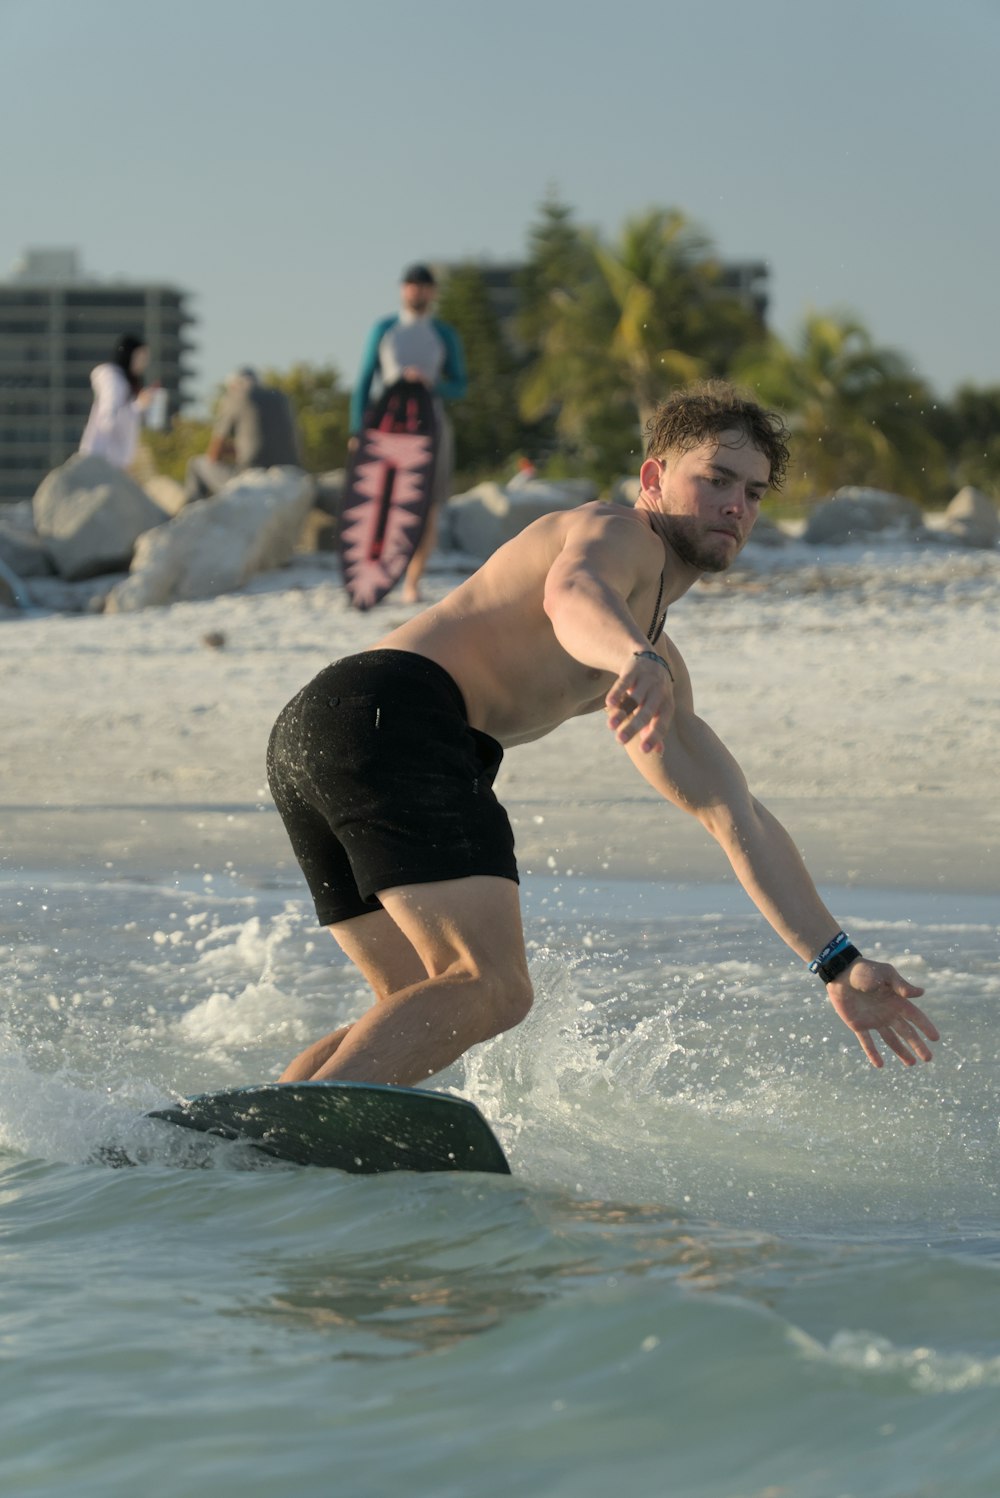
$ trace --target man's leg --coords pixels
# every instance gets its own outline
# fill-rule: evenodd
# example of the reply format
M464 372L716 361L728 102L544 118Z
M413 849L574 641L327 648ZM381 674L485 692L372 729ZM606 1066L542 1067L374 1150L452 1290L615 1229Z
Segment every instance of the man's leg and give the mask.
M510 880L488 875L404 887L378 892L385 912L414 951L427 975L383 997L337 1041L328 1060L313 1074L313 1080L348 1080L413 1086L445 1068L470 1048L517 1024L528 1013L532 997L523 937L517 886ZM347 952L365 970L361 955L364 939L360 919L330 929ZM365 962L375 961L374 946L363 953ZM356 956L343 937L359 950Z
M229 465L209 459L206 454L188 460L185 490L185 504L213 496L220 491L233 475L234 469Z
M406 569L401 601L407 605L422 601L421 583L427 563L436 543L437 531L437 507L429 511L421 538Z
M426 979L428 974L411 944L384 911L376 911L338 923L328 928L352 963L357 966L370 985L377 1001L382 1001L391 994ZM291 1062L279 1079L282 1083L311 1080L332 1056L353 1026L347 1024L312 1044Z

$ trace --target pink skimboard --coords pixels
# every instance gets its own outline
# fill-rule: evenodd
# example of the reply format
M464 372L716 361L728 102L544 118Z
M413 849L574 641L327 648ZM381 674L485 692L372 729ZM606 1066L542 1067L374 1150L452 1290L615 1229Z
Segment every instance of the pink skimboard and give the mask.
M436 452L436 426L432 396L423 384L401 381L385 390L361 433L358 446L349 465L341 514L339 543L345 584L353 605L362 611L372 608L386 596L403 575L423 533L431 503Z

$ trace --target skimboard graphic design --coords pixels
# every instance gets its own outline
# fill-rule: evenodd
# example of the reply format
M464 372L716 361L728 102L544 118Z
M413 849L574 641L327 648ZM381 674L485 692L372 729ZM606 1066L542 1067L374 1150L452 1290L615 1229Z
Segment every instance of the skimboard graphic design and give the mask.
M367 611L384 598L403 575L423 533L431 500L436 451L436 434L432 396L422 384L399 382L384 393L363 433L349 471L341 516L340 545L345 584L354 607Z

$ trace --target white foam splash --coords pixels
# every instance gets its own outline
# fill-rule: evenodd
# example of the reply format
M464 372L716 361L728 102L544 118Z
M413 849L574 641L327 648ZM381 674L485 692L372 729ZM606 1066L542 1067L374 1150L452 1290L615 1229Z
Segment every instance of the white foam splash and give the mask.
M789 1331L790 1338L807 1357L864 1375L899 1382L920 1394L951 1394L979 1388L1000 1386L1000 1357L980 1358L961 1352L942 1352L930 1347L899 1347L884 1337L864 1330L837 1332L826 1347L797 1327Z

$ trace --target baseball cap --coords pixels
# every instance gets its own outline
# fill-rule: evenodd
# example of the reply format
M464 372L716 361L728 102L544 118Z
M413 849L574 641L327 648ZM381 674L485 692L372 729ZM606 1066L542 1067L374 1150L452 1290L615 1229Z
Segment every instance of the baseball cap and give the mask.
M408 266L404 271L401 278L401 284L409 284L436 285L435 277L426 265L419 263L415 263Z

